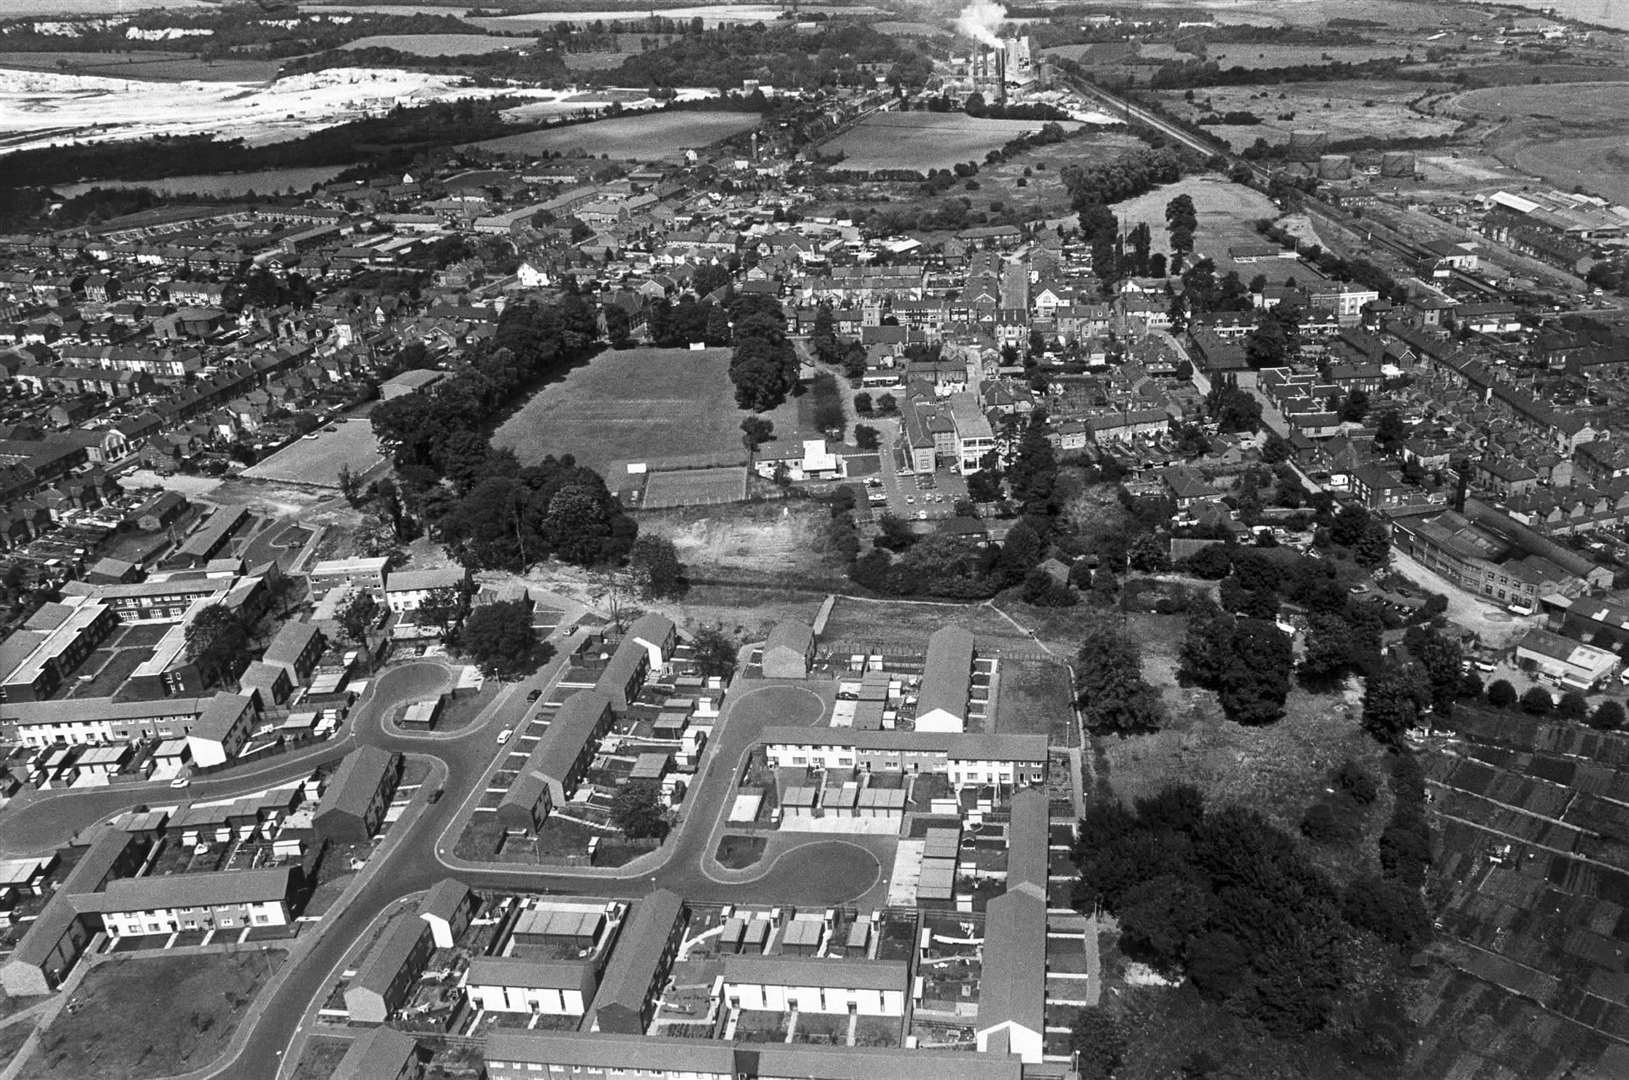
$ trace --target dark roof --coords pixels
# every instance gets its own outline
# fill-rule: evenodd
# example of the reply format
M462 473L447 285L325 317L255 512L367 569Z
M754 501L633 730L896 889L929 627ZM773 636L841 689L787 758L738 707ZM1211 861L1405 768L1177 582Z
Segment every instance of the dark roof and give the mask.
M420 904L419 911L421 916L435 916L450 921L461 906L466 903L470 895L468 887L456 879L444 878L429 890Z
M116 880L95 901L95 910L107 912L123 912L268 902L288 897L291 886L292 866L282 866L263 869L151 876Z
M430 934L428 923L416 918L398 918L383 935L378 939L350 984L352 988L372 991L383 995L406 963L422 938Z
M638 902L622 929L615 949L604 971L599 991L594 1000L595 1014L610 1008L620 1007L636 1018L641 1014L666 942L683 910L684 902L678 894L665 889L658 889Z
M937 708L959 718L966 718L974 648L974 635L963 627L944 626L935 631L929 638L927 654L918 696L917 715L922 717Z
M466 986L497 986L536 989L579 990L586 998L593 993L594 969L590 962L579 960L538 960L512 957L482 956L470 961L464 980Z
M785 648L804 656L812 649L814 642L813 630L807 624L797 620L782 620L775 625L765 641L764 650L766 654L771 648Z
M1023 884L1035 885L1044 892L1048 883L1049 857L1049 804L1046 794L1038 789L1026 789L1015 794L1011 803L1007 842L1007 870L1006 883L1009 890Z
M582 690L568 697L533 748L525 765L503 799L502 804L517 804L529 811L536 804L546 778L562 781L586 743L611 707L611 698L600 690Z
M417 1044L413 1036L386 1026L378 1026L359 1035L352 1041L329 1080L398 1080L409 1057L416 1052Z
M1045 1001L1046 903L1042 890L1026 885L1010 890L987 904L977 1022L981 1031L1009 1022L1038 1033L1045 1031Z
M374 794L378 789L386 772L395 766L395 754L374 746L362 746L345 757L330 778L317 807L316 817L331 813L345 813L360 816L364 815Z
M903 961L838 959L780 955L732 955L724 957L724 980L732 983L843 988L906 992L910 987L908 965Z

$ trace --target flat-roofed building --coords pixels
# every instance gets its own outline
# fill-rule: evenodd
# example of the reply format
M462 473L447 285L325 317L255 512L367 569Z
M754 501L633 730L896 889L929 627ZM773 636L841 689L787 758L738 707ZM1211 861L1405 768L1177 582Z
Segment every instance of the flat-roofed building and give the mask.
M387 585L388 561L387 557L355 557L351 558L320 561L313 565L307 573L308 585L313 594L323 593L340 586L349 586L383 593Z
M567 698L533 748L526 762L498 806L498 818L504 828L519 831L536 831L554 808L563 805L571 796L592 758L598 741L611 726L614 716L612 699L599 690L582 690Z
M1529 631L1517 645L1515 655L1518 664L1534 669L1570 689L1587 692L1596 688L1619 669L1622 661L1615 653L1539 628Z
M62 601L45 603L0 648L0 702L40 701L48 699L64 681L118 626L119 618L111 606L84 596L67 596Z

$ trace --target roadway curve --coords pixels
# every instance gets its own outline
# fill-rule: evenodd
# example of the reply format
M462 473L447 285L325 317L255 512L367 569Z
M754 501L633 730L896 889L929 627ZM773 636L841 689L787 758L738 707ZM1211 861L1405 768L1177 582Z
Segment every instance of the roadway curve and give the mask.
M187 1080L275 1080L308 1010L351 948L380 912L452 874L474 887L503 891L637 898L660 886L702 902L798 903L825 906L857 900L880 889L895 840L881 837L833 838L816 834L784 841L762 872L745 880L714 874L713 849L725 826L734 770L770 724L817 724L828 702L809 688L740 681L731 695L680 827L660 851L627 868L552 868L469 863L450 856L458 835L495 768L493 732L502 727L523 727L529 708L527 689L547 690L557 681L572 647L568 641L535 677L506 687L480 719L455 735L412 735L384 725L397 706L444 687L448 672L439 662L420 661L389 669L377 677L352 713L348 737L252 771L195 783L185 793L188 800L230 798L300 777L361 744L432 758L432 774L420 792L440 787L444 795L434 805L417 796L361 872L356 892L296 939L288 961L253 1008L253 1024L214 1065L186 1074ZM42 851L111 815L145 803L174 801L181 793L159 783L48 795L0 815L0 850Z

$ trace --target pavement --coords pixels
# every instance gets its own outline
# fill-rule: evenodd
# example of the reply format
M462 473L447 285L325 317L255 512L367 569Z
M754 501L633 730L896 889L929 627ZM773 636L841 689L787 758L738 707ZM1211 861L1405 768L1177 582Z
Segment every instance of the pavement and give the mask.
M474 723L456 733L407 733L386 722L399 706L445 685L447 667L435 659L412 661L379 673L351 713L346 737L220 778L195 782L184 791L161 784L47 794L14 806L0 817L0 849L10 854L48 850L95 823L138 805L234 797L296 779L363 744L431 759L432 774L328 915L295 938L287 960L260 994L246 1023L217 1062L185 1075L184 1080L277 1080L281 1066L303 1037L307 1012L377 916L451 875L473 887L502 891L637 898L660 886L701 902L835 904L881 895L896 839L889 837L776 836L761 866L728 871L712 858L727 821L736 772L769 724L818 724L828 700L812 688L744 679L733 686L678 825L663 847L620 868L533 867L472 863L451 855L461 829L480 798L487 777L510 748L495 749L494 734L503 727L522 728L532 707L525 697L534 687L547 695L564 672L575 637L555 640L557 654L534 676L506 687ZM426 796L439 786L445 794L433 805Z

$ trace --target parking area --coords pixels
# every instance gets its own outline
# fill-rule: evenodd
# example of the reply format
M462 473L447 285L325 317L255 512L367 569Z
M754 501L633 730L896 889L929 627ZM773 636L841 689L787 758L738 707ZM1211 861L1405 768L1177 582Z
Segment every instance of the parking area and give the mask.
M881 472L864 478L871 514L892 513L899 518L915 521L934 521L955 516L955 503L967 495L966 479L941 468L932 473L912 473L897 452L890 451L880 454ZM871 493L879 493L884 497L878 501Z

